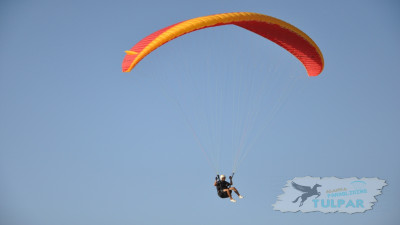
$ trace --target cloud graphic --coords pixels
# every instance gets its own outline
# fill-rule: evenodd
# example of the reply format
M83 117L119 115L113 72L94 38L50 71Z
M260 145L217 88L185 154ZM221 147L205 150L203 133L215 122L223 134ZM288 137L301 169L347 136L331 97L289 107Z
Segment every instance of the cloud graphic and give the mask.
M283 194L279 195L275 204L273 204L273 209L282 212L320 212L327 213L340 212L352 214L353 213L359 213L371 210L375 202L377 201L375 197L381 194L382 188L387 185L385 181L377 178L361 178L361 179L354 177L348 178L326 177L297 177L291 180L288 180L283 189Z

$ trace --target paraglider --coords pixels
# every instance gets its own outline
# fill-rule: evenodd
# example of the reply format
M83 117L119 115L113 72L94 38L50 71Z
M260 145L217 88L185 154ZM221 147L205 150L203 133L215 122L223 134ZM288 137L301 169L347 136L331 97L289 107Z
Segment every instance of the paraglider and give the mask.
M229 175L230 182L225 181L226 178L225 175L217 175L217 176L215 179L214 185L217 189L218 196L221 198L227 198L229 197L231 202L236 202L236 201L232 196L232 191L234 191L240 199L241 199L245 198L243 196L239 194L238 190L234 187L232 187L233 183L232 178L234 177L230 176Z
M235 12L233 13L225 13L206 16L191 19L174 24L161 29L151 34L144 38L127 51L122 63L122 72L129 72L142 60L148 55L161 46L174 39L191 32L207 28L216 27L227 25L234 25L254 33L262 37L275 43L297 58L304 66L309 77L318 76L322 71L324 67L324 61L322 53L316 43L306 34L294 26L286 22L276 18L262 14L249 12ZM214 186L217 188L218 194L221 198L230 198L232 202L236 202L232 197L231 192L234 191L241 199L242 197L236 188L232 187L232 176L230 176L230 182L225 182L225 176L221 175L221 177L217 176ZM240 149L244 148L243 139L243 134L239 146L234 148ZM245 136L250 126L243 126ZM233 170L234 174L236 167L236 161ZM246 93L244 90L239 93ZM254 115L249 112L248 115ZM249 119L244 121L248 123ZM240 104L236 104L237 108ZM213 121L219 120L215 118ZM197 139L197 135L193 132ZM217 170L217 174L221 174ZM231 117L236 119L236 116ZM201 147L204 152L203 146ZM190 126L193 131L194 129Z

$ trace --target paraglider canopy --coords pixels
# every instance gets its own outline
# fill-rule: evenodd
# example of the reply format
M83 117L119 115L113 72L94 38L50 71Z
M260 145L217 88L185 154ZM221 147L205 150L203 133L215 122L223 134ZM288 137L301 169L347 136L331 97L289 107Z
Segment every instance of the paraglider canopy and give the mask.
M122 65L122 72L130 72L143 58L162 45L178 37L191 32L201 29L218 26L232 24L244 28L274 42L282 47L298 58L305 67L309 76L317 76L323 71L324 62L322 54L318 47L310 37L300 30L292 25L276 18L257 13L245 12L236 12L234 13L226 13L200 17L188 20L166 27L151 34L143 39L130 49L124 59Z

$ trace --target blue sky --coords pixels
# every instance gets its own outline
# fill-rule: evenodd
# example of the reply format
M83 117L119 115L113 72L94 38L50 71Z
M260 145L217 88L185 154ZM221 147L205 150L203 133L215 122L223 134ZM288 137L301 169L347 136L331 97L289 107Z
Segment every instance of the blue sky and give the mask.
M400 196L396 189L400 185L399 164L400 93L398 72L400 46L399 3L395 1L180 1L81 1L6 1L0 4L0 223L9 225L86 224L221 224L335 224L342 223L365 224L397 224L400 220L397 208ZM235 185L246 198L235 204L219 199L212 184L215 174L208 164L185 120L184 112L165 94L161 84L176 90L169 75L183 76L186 69L196 74L203 64L192 65L192 59L204 59L216 68L221 53L209 54L209 50L226 49L230 56L247 46L254 58L246 58L245 63L262 63L254 72L292 73L305 77L286 99L266 130L258 131L260 135L235 176ZM126 50L148 34L179 21L211 14L237 11L258 12L279 18L292 24L304 31L318 44L325 58L325 69L319 77L307 79L303 66L286 52L270 42L260 47L261 39L238 29L224 28L216 32L216 39L224 43L213 42L207 46L201 41L214 39L213 32L196 32L167 44L143 60L132 73L121 73L121 63ZM302 176L375 177L388 181L373 210L361 214L283 213L272 210L272 206L287 180ZM221 70L229 72L248 68L240 64ZM228 175L231 167L222 161L222 171ZM180 59L184 62L182 68L175 68ZM195 120L189 123L202 124L204 120ZM199 135L208 133L200 128ZM188 90L187 96L197 94Z

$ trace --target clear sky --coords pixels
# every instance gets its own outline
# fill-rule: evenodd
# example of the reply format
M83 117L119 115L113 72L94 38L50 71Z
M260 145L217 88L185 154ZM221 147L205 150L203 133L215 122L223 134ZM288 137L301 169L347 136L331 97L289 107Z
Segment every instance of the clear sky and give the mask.
M200 224L310 224L399 224L400 216L398 212L400 177L400 116L400 78L398 72L400 45L400 5L398 1L333 1L205 0L201 1L157 0L144 1L130 0L95 1L79 0L64 1L50 0L23 1L3 0L0 4L0 225L17 225ZM244 63L261 63L256 72L266 70L273 74L288 70L305 77L287 98L267 129L258 132L259 137L234 177L235 186L246 196L235 204L218 198L213 183L215 174L208 163L186 121L183 111L166 95L158 76L169 78L171 73L183 76L185 68L199 74L192 59L204 59L216 68L222 53L233 56L237 50L227 45L252 50ZM307 79L305 69L293 56L271 43L261 45L261 38L239 29L224 28L216 35L221 44L203 41L214 40L213 32L195 32L180 40L172 41L144 59L132 73L121 73L121 63L126 51L148 34L179 21L212 14L238 11L263 13L287 21L307 33L320 47L325 59L325 69L319 77ZM273 211L272 206L287 180L302 176L375 177L386 180L388 184L372 210L360 214L284 213ZM180 58L186 66L174 69ZM231 168L222 166L222 173L229 174ZM164 84L174 90L171 79ZM197 94L193 88L184 97ZM199 135L208 133L199 127ZM237 64L233 70L246 68Z

